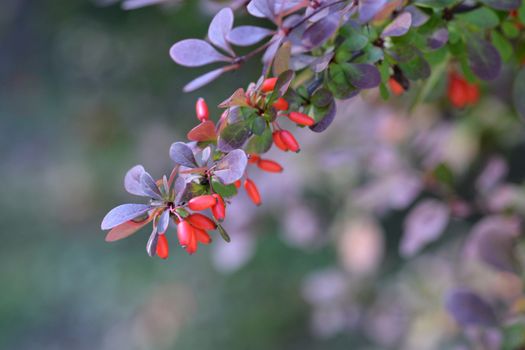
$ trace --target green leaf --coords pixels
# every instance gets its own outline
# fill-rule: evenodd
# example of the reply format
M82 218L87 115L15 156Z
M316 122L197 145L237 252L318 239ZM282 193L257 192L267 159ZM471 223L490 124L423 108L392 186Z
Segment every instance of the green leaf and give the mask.
M455 3L457 1L455 0L419 0L415 1L415 4L420 6L422 7L441 8L448 7Z
M525 1L522 1L520 8L518 10L518 17L519 21L523 24L525 24Z
M223 227L221 224L217 223L217 228L223 240L229 243L231 240L231 239L227 232Z
M344 99L352 97L359 91L347 81L346 75L342 67L337 64L333 63L330 64L326 74L327 74L326 84L329 90L333 93L334 97L340 99Z
M244 144L250 135L250 129L248 126L246 121L240 121L233 124L229 124L224 128L219 136L218 141L218 150L225 152L229 152L235 149L241 148Z
M521 321L508 325L503 326L503 343L501 349L504 350L514 350L522 348L525 346L525 324Z
M234 184L225 185L220 182L216 180L212 180L212 186L214 191L223 197L226 198L234 196L237 194L237 189Z
M420 53L410 60L406 62L400 63L399 66L403 72L406 77L410 80L414 80L425 79L429 77L431 72L430 65L426 61Z
M270 148L273 142L271 129L267 127L261 135L253 135L250 139L245 149L247 153L254 154L261 154L267 152Z
M513 52L513 48L511 43L503 36L497 31L495 29L492 33L492 42L493 44L499 52L501 56L504 61L508 61L512 56Z
M261 117L257 117L253 119L250 126L252 132L256 135L261 135L265 130L267 126L267 122Z
M489 8L485 7L480 8L466 13L461 14L457 14L455 17L465 22L473 25L482 29L488 29L493 28L499 25L499 18L495 11Z
M501 27L504 34L509 38L513 39L518 37L520 32L520 30L516 27L515 23L508 21L505 22L501 24L503 25Z
M434 169L433 173L437 180L441 183L448 186L453 186L454 182L454 176L452 171L445 163L441 163Z
M525 97L524 99L525 93L525 68L522 68L516 77L513 86L513 97L514 105L517 111L521 116L523 118L525 118Z
M389 90L386 85L385 83L381 83L380 86L380 93L381 97L385 100L388 100L390 95Z
M321 88L317 90L316 90L312 96L311 99L312 104L316 106L317 107L327 107L333 100L333 96L329 90L325 88Z

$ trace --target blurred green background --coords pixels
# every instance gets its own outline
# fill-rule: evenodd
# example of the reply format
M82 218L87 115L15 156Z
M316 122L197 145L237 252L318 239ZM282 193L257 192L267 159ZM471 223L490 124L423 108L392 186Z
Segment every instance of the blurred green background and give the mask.
M203 37L210 19L196 0L166 9L154 7L126 13L118 4L102 7L88 1L35 0L4 0L0 5L0 151L2 162L0 273L0 349L305 349L348 348L349 338L341 336L325 341L314 340L310 335L308 323L309 306L300 297L300 281L310 269L328 264L334 259L334 252L328 248L306 253L283 245L271 223L261 234L254 258L239 271L226 275L216 271L211 264L210 247L201 248L194 257L176 249L168 261L148 258L144 248L149 233L147 229L126 240L111 244L106 243L99 225L105 211L132 198L122 190L124 172L139 161L157 177L171 167L167 151L172 142L182 139L194 122L194 100L202 93L212 107L226 97L225 93L258 77L255 63L224 77L200 92L183 95L182 86L202 70L182 68L173 63L168 54L169 47L176 41L188 37Z

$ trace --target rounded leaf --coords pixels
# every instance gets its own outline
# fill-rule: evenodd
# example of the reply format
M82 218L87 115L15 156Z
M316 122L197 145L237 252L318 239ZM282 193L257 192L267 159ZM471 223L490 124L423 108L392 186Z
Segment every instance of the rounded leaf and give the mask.
M401 36L407 33L412 23L412 16L410 12L403 12L392 21L383 31L381 35L383 37L394 37Z
M130 220L132 220L144 214L154 207L150 205L140 204L124 204L114 208L109 212L105 216L101 224L101 229L106 230L111 229Z
M230 184L240 179L243 175L245 171L247 163L247 157L244 151L239 149L236 149L229 153L222 159L217 163L216 168L214 175L224 184Z
M470 67L476 76L483 80L493 80L498 77L501 69L501 58L496 48L490 43L485 40L475 36L471 36L467 41L467 53Z
M146 171L142 165L136 165L129 170L126 174L124 180L124 186L127 192L134 195L143 196L142 188L140 182L140 176Z
M169 152L170 157L175 163L186 167L193 168L198 167L193 153L190 147L186 144L182 142L176 142L171 145Z
M227 36L227 40L231 43L238 46L249 46L257 43L266 37L273 34L273 31L269 29L261 27L246 25L248 26L240 26L233 29L229 32Z
M183 91L186 92L191 92L198 89L216 79L225 72L225 68L218 68L202 75L189 82L189 83L184 86Z
M170 56L178 64L189 67L196 67L221 61L228 62L232 59L220 53L210 44L204 40L196 39L187 39L178 42L173 45L170 50Z
M226 40L227 35L229 34L233 26L234 16L233 11L228 7L222 9L215 15L210 24L208 30L208 39L216 46L224 50L229 53L233 56L235 55L231 48Z
M497 319L492 307L480 297L476 294L466 289L457 289L450 292L446 297L445 306L448 311L461 326L484 326L491 327L497 325Z

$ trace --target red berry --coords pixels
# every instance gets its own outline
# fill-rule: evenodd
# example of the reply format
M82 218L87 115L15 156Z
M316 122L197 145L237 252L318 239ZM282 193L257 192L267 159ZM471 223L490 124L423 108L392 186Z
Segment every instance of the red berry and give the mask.
M194 230L197 242L204 244L208 244L211 243L212 240L210 236L205 230L198 228L194 228Z
M280 137L283 142L289 150L296 153L300 151L300 147L296 139L295 138L289 131L285 130L281 130L280 133Z
M189 208L194 211L201 211L210 208L216 204L216 198L211 195L202 195L193 198L189 200L188 205Z
M188 221L184 220L181 220L177 225L177 234L179 242L179 244L183 247L185 247L189 245L191 240L191 237L194 235L193 228Z
M156 254L162 259L167 259L169 255L169 247L167 239L165 235L166 234L159 234L156 249Z
M277 78L275 77L273 78L269 78L264 80L262 84L261 89L264 92L269 92L274 90L277 80Z
M288 116L290 120L300 125L307 126L311 126L315 124L315 120L309 116L303 113L297 112L291 112Z
M248 163L253 164L257 163L259 161L260 157L256 154L250 154L249 156Z
M226 208L225 203L222 197L218 194L213 194L217 201L217 204L212 207L211 209L212 213L216 220L221 221L223 221L225 217L226 213Z
M216 225L211 219L204 215L199 213L193 213L187 217L188 220L192 226L205 230L212 230L216 229Z
M398 96L403 94L405 91L405 90L401 84L398 81L391 77L388 81L389 87L393 94Z
M449 99L452 104L453 105L458 108L462 108L466 106L469 102L468 95L468 85L467 81L456 72L452 72L449 77L448 94Z
M203 98L199 98L196 103L196 114L198 119L202 122L203 122L209 119L209 114L208 107L204 99Z
M234 182L235 187L238 189L241 187L241 180L238 180Z
M257 164L259 168L265 171L270 172L278 173L283 171L283 167L278 163L274 161L265 159L260 159Z
M273 106L275 109L283 111L288 110L289 106L288 102L284 99L285 98L279 97L273 104Z
M261 198L258 190L257 187L254 182L250 179L246 179L244 185L246 191L252 202L258 206L261 205Z
M476 104L479 99L479 89L477 85L475 84L469 84L468 83L466 92L467 98L468 103L474 105L472 104Z
M281 137L280 131L274 131L272 135L273 141L276 146L283 151L288 151L288 147L286 145L283 141Z
M190 255L196 252L198 247L197 242L196 234L195 233L194 228L192 228L192 234L189 241L187 246L185 248L186 250Z

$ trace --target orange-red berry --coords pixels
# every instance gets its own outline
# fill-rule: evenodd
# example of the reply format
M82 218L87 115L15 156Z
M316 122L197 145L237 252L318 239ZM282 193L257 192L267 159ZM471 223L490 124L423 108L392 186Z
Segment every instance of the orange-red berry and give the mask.
M306 114L298 112L291 112L288 116L289 119L294 122L300 125L307 126L311 126L315 124L315 120Z
M280 137L283 142L290 151L294 152L298 152L300 151L300 147L297 141L293 135L289 131L285 130L281 130L280 133Z
M450 101L454 106L458 108L462 108L468 105L473 105L478 101L479 97L479 89L477 84L471 84L464 78L456 72L452 72L449 77L449 82L447 94Z
M167 239L165 235L166 234L160 234L158 237L156 249L156 254L162 259L167 259L169 255L169 247Z
M210 236L205 230L198 228L194 228L196 239L198 243L207 244L211 243L212 240Z
M190 255L196 252L197 250L198 245L197 238L193 227L192 229L192 233L190 237L190 239L187 246L185 248L186 250Z
M273 141L276 146L283 151L288 151L288 147L287 146L283 141L281 137L280 131L274 131L272 134Z
M257 164L259 168L265 171L269 172L278 173L283 171L283 167L278 163L272 160L264 159L260 159Z
M234 182L235 187L238 189L241 187L241 180L238 180Z
M202 214L198 213L193 213L187 217L187 219L190 223L192 226L205 230L212 230L216 229L216 225L215 222L208 217Z
M264 92L269 92L274 90L277 80L277 78L275 77L273 78L269 78L264 80L262 84L261 89Z
M216 198L217 202L211 209L212 213L216 220L221 221L223 221L225 217L226 213L226 208L225 203L222 197L218 194L214 194L212 195Z
M288 102L287 102L284 98L280 97L273 103L273 107L278 110L284 111L288 110L289 106Z
M185 247L189 245L191 240L191 237L194 235L193 228L190 223L186 220L181 220L177 225L177 234L179 242L179 244L183 247Z
M217 201L216 198L211 195L202 195L193 198L189 200L188 205L189 208L194 211L201 211L210 208L215 205Z
M403 94L405 91L405 90L401 84L395 79L391 77L388 81L388 84L393 94L398 96Z
M253 164L257 163L259 161L260 157L256 154L250 154L249 156L248 163Z
M204 99L199 97L196 103L196 114L198 119L202 122L203 122L209 119L209 114L208 107Z
M250 179L246 179L244 185L246 191L252 202L258 206L261 205L261 198L258 190L257 187L254 182Z

